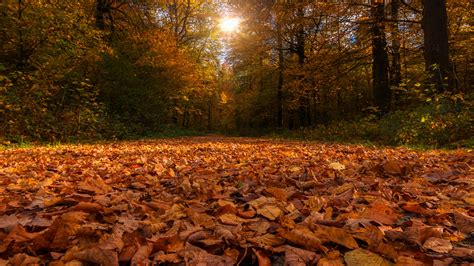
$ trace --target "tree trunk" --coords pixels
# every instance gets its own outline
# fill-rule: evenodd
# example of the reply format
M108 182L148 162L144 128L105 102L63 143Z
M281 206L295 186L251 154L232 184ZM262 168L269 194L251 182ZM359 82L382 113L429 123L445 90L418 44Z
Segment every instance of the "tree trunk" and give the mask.
M389 82L389 61L387 49L387 44L385 34L385 15L384 4L377 1L372 9L372 16L374 20L372 27L372 45L373 63L372 70L373 86L375 102L382 115L387 113L390 111L391 93Z
M430 82L434 85L437 92L441 93L445 91L454 89L450 62L449 57L448 22L446 6L446 0L424 0L424 5L422 25L424 34L424 52L425 66L430 76Z
M392 88L395 88L394 95L396 105L400 104L400 99L401 97L399 87L402 81L401 66L401 58L400 47L401 49L399 22L398 23L399 17L400 0L392 0L391 5L391 18L393 22L391 30L392 38L392 62L390 78L390 84Z
M110 10L109 9L109 5L107 2L107 0L97 0L96 5L96 27L101 30L104 30L105 28L105 20L106 12L107 14Z
M304 8L300 2L300 6L298 6L297 10L298 28L296 34L296 53L298 57L298 62L300 67L300 71L304 74L298 75L300 79L304 79L305 74L303 70L306 56L305 53L305 42L304 19ZM308 105L308 101L306 97L301 97L300 95L298 112L299 116L299 127L307 127L308 117L307 110L306 106ZM303 84L303 82L300 83Z
M278 74L277 97L277 127L282 129L283 125L283 95L284 73L284 57L283 44L282 31L282 27L280 23L279 22L277 26L278 28L277 36L278 48L278 52L279 56L278 63Z

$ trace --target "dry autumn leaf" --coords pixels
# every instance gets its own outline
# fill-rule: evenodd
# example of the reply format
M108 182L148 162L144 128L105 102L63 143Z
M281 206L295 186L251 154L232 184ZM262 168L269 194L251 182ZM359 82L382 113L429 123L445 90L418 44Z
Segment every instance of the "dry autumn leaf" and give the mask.
M357 249L352 251L348 252L344 255L344 259L347 265L348 266L391 266L394 264L389 261L369 251L362 249Z
M436 264L449 263L449 257L457 261L474 260L474 252L465 245L472 230L473 210L467 202L470 171L465 165L470 159L465 153L449 154L414 152L406 154L398 150L366 150L360 147L327 145L322 153L318 144L305 145L249 140L217 140L210 138L185 139L67 147L0 151L0 256L10 264L49 261L54 265L113 264L173 264L250 265L271 261L291 265L339 266L345 263L383 263L394 262L400 265L415 265L418 261L408 256L407 249L423 258L437 253ZM443 167L440 172L452 172L448 180L426 178L435 162ZM335 160L348 167L338 180L340 166L328 167L328 163ZM396 158L403 172L389 163L379 167L388 158ZM279 148L293 156L284 157ZM406 165L416 165L407 172Z

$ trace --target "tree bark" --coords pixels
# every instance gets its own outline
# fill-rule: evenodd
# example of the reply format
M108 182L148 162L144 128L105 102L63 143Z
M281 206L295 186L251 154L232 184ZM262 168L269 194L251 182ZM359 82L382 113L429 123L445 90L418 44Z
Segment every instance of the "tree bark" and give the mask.
M382 115L387 113L390 111L391 95L391 91L389 81L389 61L387 49L387 44L385 34L385 8L383 2L376 1L372 10L372 15L374 22L372 26L372 51L373 61L372 70L373 86L375 102Z
M392 0L390 6L391 16L391 20L393 21L391 29L392 39L392 60L390 79L390 83L391 87L397 90L393 92L394 94L394 100L397 105L400 103L400 96L401 98L400 91L398 88L402 82L401 63L401 58L400 47L401 49L400 34L399 24L398 22L399 16L400 0Z
M451 66L449 58L448 20L446 6L446 0L423 0L424 4L422 25L424 34L424 56L426 69L429 74L429 82L434 85L437 92L441 93L445 91L454 89L452 75Z
M278 55L278 74L277 97L277 127L282 129L283 125L283 95L284 73L284 55L283 46L282 27L279 21L278 23L277 35Z

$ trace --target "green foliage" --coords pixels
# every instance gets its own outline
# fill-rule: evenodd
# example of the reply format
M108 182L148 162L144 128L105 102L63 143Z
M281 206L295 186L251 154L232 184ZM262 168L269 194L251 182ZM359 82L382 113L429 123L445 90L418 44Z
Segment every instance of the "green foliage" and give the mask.
M84 137L96 137L96 125L101 112L101 105L96 101L97 93L90 79L94 71L94 67L99 55L103 48L99 32L94 29L92 22L87 16L81 2L67 2L50 3L33 1L27 5L7 4L5 9L6 13L2 22L16 30L7 31L7 41L0 45L0 58L4 62L0 71L1 75L0 88L1 93L0 120L3 126L2 135L8 138L24 138L56 140L71 136Z
M460 96L445 98L438 104L424 105L411 110L399 111L394 112L387 116L379 118L375 115L371 115L356 121L340 121L331 123L327 125L320 125L312 129L305 129L284 134L284 136L295 138L300 138L316 140L357 143L372 143L382 145L403 145L423 147L473 147L474 125L474 112L472 94L468 97L464 98L460 98Z

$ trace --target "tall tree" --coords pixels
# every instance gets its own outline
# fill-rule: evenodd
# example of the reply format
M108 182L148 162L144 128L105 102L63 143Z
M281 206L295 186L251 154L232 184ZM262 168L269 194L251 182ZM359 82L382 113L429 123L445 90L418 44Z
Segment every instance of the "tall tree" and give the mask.
M391 27L390 31L391 35L391 49L392 55L390 71L390 85L392 89L396 89L393 91L395 100L398 104L400 101L400 92L399 87L402 81L401 64L401 47L399 21L400 0L392 0L390 4L390 11Z
M446 0L424 0L423 19L422 24L424 36L424 52L425 66L430 76L431 83L435 85L436 91L440 93L449 90L454 90L454 80L452 76L452 66L450 62L449 53L448 20L446 4Z
M386 114L390 111L391 95L391 91L389 81L389 59L387 49L387 43L385 33L385 8L384 1L374 0L371 12L373 21L372 28L372 50L373 64L372 68L373 86L375 102L382 114Z

